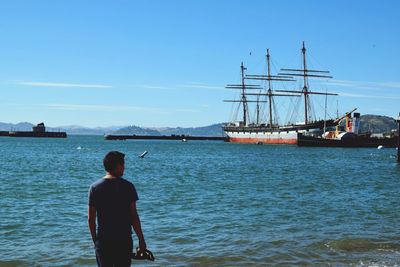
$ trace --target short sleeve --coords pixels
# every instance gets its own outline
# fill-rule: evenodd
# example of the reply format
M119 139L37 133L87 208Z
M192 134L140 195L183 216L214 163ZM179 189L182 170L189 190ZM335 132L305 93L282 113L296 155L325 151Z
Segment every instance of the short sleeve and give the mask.
M130 195L131 202L135 202L139 200L139 198L136 190L134 185L132 183L131 185L131 195L130 193L131 197Z
M96 206L95 196L93 187L92 185L89 189L88 196L88 202L89 206Z

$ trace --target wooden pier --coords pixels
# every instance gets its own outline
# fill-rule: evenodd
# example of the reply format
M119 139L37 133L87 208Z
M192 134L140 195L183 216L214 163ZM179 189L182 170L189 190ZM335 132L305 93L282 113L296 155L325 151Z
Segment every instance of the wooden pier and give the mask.
M397 160L400 164L400 112L399 115L397 119L398 126L397 133L397 140L398 138L397 143Z
M221 137L199 136L177 135L168 135L170 136L162 135L158 136L152 135L106 135L103 137L107 140L126 140L130 139L137 140L178 140L182 141L197 140L218 141L228 141L228 137Z

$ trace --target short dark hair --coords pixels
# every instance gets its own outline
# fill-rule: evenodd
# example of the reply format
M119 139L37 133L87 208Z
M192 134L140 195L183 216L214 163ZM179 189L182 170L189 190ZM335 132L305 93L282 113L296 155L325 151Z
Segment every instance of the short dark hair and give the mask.
M124 160L125 154L122 153L118 151L111 151L107 153L103 160L103 164L105 169L107 172L111 172L115 170L117 165L120 164L124 165Z

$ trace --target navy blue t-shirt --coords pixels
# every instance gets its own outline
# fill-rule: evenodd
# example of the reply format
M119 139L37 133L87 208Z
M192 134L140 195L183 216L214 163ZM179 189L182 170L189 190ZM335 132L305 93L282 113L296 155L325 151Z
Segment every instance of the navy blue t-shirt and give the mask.
M129 209L131 203L138 200L138 196L134 185L130 182L122 178L116 178L106 179L104 178L97 181L90 186L89 195L89 206L93 206L96 208L98 225L97 230L97 236L98 240L117 241L130 239L132 232L131 227L132 223Z

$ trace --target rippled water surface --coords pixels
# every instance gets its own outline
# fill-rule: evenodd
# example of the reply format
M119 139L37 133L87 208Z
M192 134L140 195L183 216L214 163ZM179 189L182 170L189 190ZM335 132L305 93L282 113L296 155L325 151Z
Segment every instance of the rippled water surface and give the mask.
M156 262L135 261L134 265L149 266L343 266L400 266L400 164L396 164L395 149L382 149L299 148L295 146L264 146L195 141L184 143L176 141L106 141L100 136L71 136L65 139L0 138L2 180L0 184L0 266L95 266L95 257L87 225L87 190L91 183L103 176L102 157L110 150L119 150L126 153L126 178L135 184L140 198L138 206L144 232L149 249L154 251ZM137 156L147 149L148 155L142 159Z

